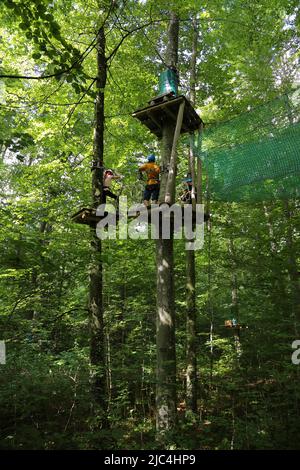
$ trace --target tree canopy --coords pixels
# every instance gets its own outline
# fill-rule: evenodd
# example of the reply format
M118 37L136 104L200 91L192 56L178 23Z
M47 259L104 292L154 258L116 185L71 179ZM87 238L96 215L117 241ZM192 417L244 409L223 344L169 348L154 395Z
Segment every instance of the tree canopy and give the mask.
M166 56L170 10L179 17L178 71L180 93L189 98L195 84L195 108L205 123L204 136L215 128L235 140L231 120L295 90L299 85L300 8L297 0L212 0L208 1L150 0L2 0L0 7L0 227L1 248L0 279L0 340L6 343L6 364L0 364L1 449L157 449L155 435L156 352L155 347L155 248L153 240L103 240L101 260L103 271L104 336L106 354L108 425L101 428L102 411L92 405L89 382L91 374L88 310L88 271L93 262L90 246L93 237L88 227L72 223L71 215L82 207L90 207L96 101L101 92L104 97L104 164L125 178L114 183L114 192L127 196L129 203L141 202L143 188L138 179L138 166L149 153L161 154L158 141L131 114L158 94L158 75L169 66ZM203 181L206 208L211 214L211 225L206 227L204 248L195 253L198 397L196 414L186 410L186 285L184 240L174 240L178 417L176 431L168 436L168 449L299 449L299 366L292 363L292 342L300 338L299 199L292 197L244 203L229 198L208 200L209 188L204 158ZM182 138L178 146L177 201L180 195L182 178L188 171L188 145ZM101 28L105 36L106 84L99 90L97 56ZM191 59L195 33L198 37L194 85L191 81ZM244 326L239 336L223 322L234 317Z

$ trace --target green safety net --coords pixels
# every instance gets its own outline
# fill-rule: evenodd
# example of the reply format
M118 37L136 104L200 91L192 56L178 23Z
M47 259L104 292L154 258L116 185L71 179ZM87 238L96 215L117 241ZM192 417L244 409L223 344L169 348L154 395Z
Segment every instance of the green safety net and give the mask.
M197 156L201 158L208 177L209 190L213 198L224 201L260 201L266 199L300 197L300 88L290 93L279 97L226 122L217 125L207 126L202 134L195 134L193 141L194 151Z

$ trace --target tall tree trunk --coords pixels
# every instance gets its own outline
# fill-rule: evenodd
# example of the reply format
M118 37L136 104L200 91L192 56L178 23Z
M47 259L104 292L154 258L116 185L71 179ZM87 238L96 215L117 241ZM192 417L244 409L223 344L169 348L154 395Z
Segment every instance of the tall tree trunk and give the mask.
M186 250L186 304L187 310L186 325L187 335L186 358L186 406L188 410L197 411L197 363L196 359L197 353L197 338L196 315L196 294L195 285L196 281L195 268L195 250ZM197 24L193 20L193 40L191 61L190 68L191 72L190 83L190 102L195 105L196 63L198 36ZM193 184L192 195L192 205L196 204L194 191L195 181L195 158L192 145L191 144L189 158L189 170L192 175Z
M91 388L94 399L97 404L102 408L104 419L106 414L107 406L107 385L104 334L104 326L103 317L104 313L103 302L103 280L102 257L102 245L101 241L96 234L96 227L91 227L91 255L89 301L90 337ZM103 25L99 30L97 40L97 94L95 102L94 156L94 168L92 174L92 203L95 208L102 203L103 171L104 139L104 90L107 76L105 52L105 33Z
M196 280L195 269L195 252L192 250L186 250L186 305L187 309L186 328L187 332L186 367L186 406L188 410L197 411L197 362L196 358L197 352L197 337L196 314L195 284Z
M176 420L176 363L175 340L175 323L174 290L173 247L173 227L171 227L171 233L170 240L162 239L162 233L156 243L157 277L157 319L156 323L157 343L157 375L156 398L156 418L157 436L158 440L163 440L164 433L174 428ZM177 66L178 48L179 18L173 13L171 13L168 34L168 41L166 55L166 63L170 66ZM170 161L175 126L166 122L163 127L162 144L162 167L166 169ZM163 173L161 179L160 202L164 202L167 182L168 173ZM174 190L171 196L171 203L174 203Z

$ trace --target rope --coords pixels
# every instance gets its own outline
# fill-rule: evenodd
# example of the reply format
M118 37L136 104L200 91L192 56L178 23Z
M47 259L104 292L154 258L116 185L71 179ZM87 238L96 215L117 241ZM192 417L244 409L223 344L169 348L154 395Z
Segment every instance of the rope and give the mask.
M211 258L212 233L212 228L211 219L210 217L207 222L208 240L208 310L210 321L210 331L209 335L210 351L210 388L212 387L213 371L213 344L214 322L214 315L212 299L211 290L212 277ZM208 186L208 181L207 183L207 210L209 213L210 201Z

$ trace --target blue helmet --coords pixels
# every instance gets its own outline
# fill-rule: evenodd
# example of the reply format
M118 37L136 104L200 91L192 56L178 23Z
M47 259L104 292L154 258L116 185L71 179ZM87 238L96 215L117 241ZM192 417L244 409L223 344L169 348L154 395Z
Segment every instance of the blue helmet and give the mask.
M148 162L155 162L155 155L154 154L150 154L147 158Z

